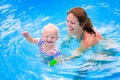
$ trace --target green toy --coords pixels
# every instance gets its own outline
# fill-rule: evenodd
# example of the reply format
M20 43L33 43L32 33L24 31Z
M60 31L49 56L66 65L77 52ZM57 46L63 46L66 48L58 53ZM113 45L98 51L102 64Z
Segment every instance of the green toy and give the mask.
M53 65L57 64L57 61L58 60L54 59L50 61L49 64L51 66L55 66Z

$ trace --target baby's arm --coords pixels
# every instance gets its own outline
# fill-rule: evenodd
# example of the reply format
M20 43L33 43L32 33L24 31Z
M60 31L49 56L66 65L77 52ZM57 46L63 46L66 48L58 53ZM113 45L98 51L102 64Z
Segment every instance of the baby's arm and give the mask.
M29 35L28 31L24 31L22 34L27 40L28 41L34 43L38 43L39 39L40 38L34 38L30 35Z

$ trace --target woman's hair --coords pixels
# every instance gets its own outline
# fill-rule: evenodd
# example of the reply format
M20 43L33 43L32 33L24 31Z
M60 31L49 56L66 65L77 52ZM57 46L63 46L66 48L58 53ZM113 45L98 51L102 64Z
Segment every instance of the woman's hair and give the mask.
M78 19L80 27L82 23L85 23L85 27L84 25L83 30L84 30L91 34L92 36L92 33L96 35L95 30L94 32L92 24L90 20L87 16L87 14L83 8L78 7L71 9L67 14L71 13Z

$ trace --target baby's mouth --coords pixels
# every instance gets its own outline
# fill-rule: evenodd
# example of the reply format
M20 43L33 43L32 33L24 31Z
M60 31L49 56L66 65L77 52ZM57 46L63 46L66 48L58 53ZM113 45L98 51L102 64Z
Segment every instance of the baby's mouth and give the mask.
M47 41L47 43L53 43L51 41Z

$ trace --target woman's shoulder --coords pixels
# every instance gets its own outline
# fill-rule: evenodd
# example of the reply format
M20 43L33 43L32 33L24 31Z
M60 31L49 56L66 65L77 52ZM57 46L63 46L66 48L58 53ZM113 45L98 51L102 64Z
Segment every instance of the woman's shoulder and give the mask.
M83 45L87 48L92 46L99 42L102 38L102 36L99 32L95 31L96 33L96 35L92 34L92 35L86 32L85 31L85 36L82 41L82 45Z

